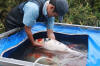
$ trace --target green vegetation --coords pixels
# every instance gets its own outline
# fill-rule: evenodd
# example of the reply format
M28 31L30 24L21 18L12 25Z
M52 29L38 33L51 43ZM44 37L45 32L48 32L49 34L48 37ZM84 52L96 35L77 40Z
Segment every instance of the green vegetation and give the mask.
M100 0L68 0L69 6L69 11L65 16L63 22L70 24L75 24L84 25L95 26L100 27ZM11 9L12 8L22 2L26 0L0 0L0 33L4 32L4 27L3 23L5 22L5 18L7 14ZM56 21L58 22L57 18Z
M99 4L100 6L100 1L96 0L92 1L93 0L76 0L78 1L74 0L70 0L68 1L69 3L69 12L70 13L66 14L64 21L65 22L72 24L86 25L93 26L100 26L100 8Z

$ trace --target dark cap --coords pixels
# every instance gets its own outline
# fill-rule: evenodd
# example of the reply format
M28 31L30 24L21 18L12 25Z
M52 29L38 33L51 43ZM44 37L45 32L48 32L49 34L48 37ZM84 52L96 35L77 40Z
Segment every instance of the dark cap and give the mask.
M60 16L64 16L68 11L68 5L67 0L56 0L55 5L56 10L59 15Z
M51 0L52 3L55 7L55 12L57 12L60 17L59 18L60 23L63 19L63 17L68 11L68 4L67 0Z

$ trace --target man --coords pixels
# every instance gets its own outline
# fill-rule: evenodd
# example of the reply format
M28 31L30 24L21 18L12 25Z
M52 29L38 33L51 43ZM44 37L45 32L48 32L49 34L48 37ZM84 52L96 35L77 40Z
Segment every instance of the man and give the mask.
M64 15L68 10L68 5L66 0L49 0L51 1L47 0L29 0L27 1L22 3L13 9L11 11L8 15L6 19L6 23L5 26L7 31L17 27L24 27L25 30L28 36L28 37L33 45L34 46L43 46L39 44L36 44L34 41L34 39L32 35L31 29L34 24L38 21L45 22L47 26L47 34L48 38L56 39L55 38L53 31L54 20L55 18L53 17L60 16L60 22L63 15L64 17Z

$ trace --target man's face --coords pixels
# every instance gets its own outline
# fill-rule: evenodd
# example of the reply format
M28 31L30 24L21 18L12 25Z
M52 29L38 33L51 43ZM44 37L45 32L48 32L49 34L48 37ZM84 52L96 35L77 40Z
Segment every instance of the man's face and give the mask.
M58 15L55 11L54 13L55 6L51 5L53 4L48 4L47 8L47 12L49 17L57 17Z

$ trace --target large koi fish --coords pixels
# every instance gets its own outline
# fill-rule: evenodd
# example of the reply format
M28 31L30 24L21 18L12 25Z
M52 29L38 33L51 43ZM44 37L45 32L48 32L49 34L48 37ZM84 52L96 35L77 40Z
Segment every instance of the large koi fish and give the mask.
M36 43L43 44L43 48L44 48L51 51L56 52L54 51L58 52L62 52L73 53L80 54L80 52L78 52L69 48L68 46L58 41L53 39L46 38L42 39L44 38L39 38L41 39L38 39L35 41Z

